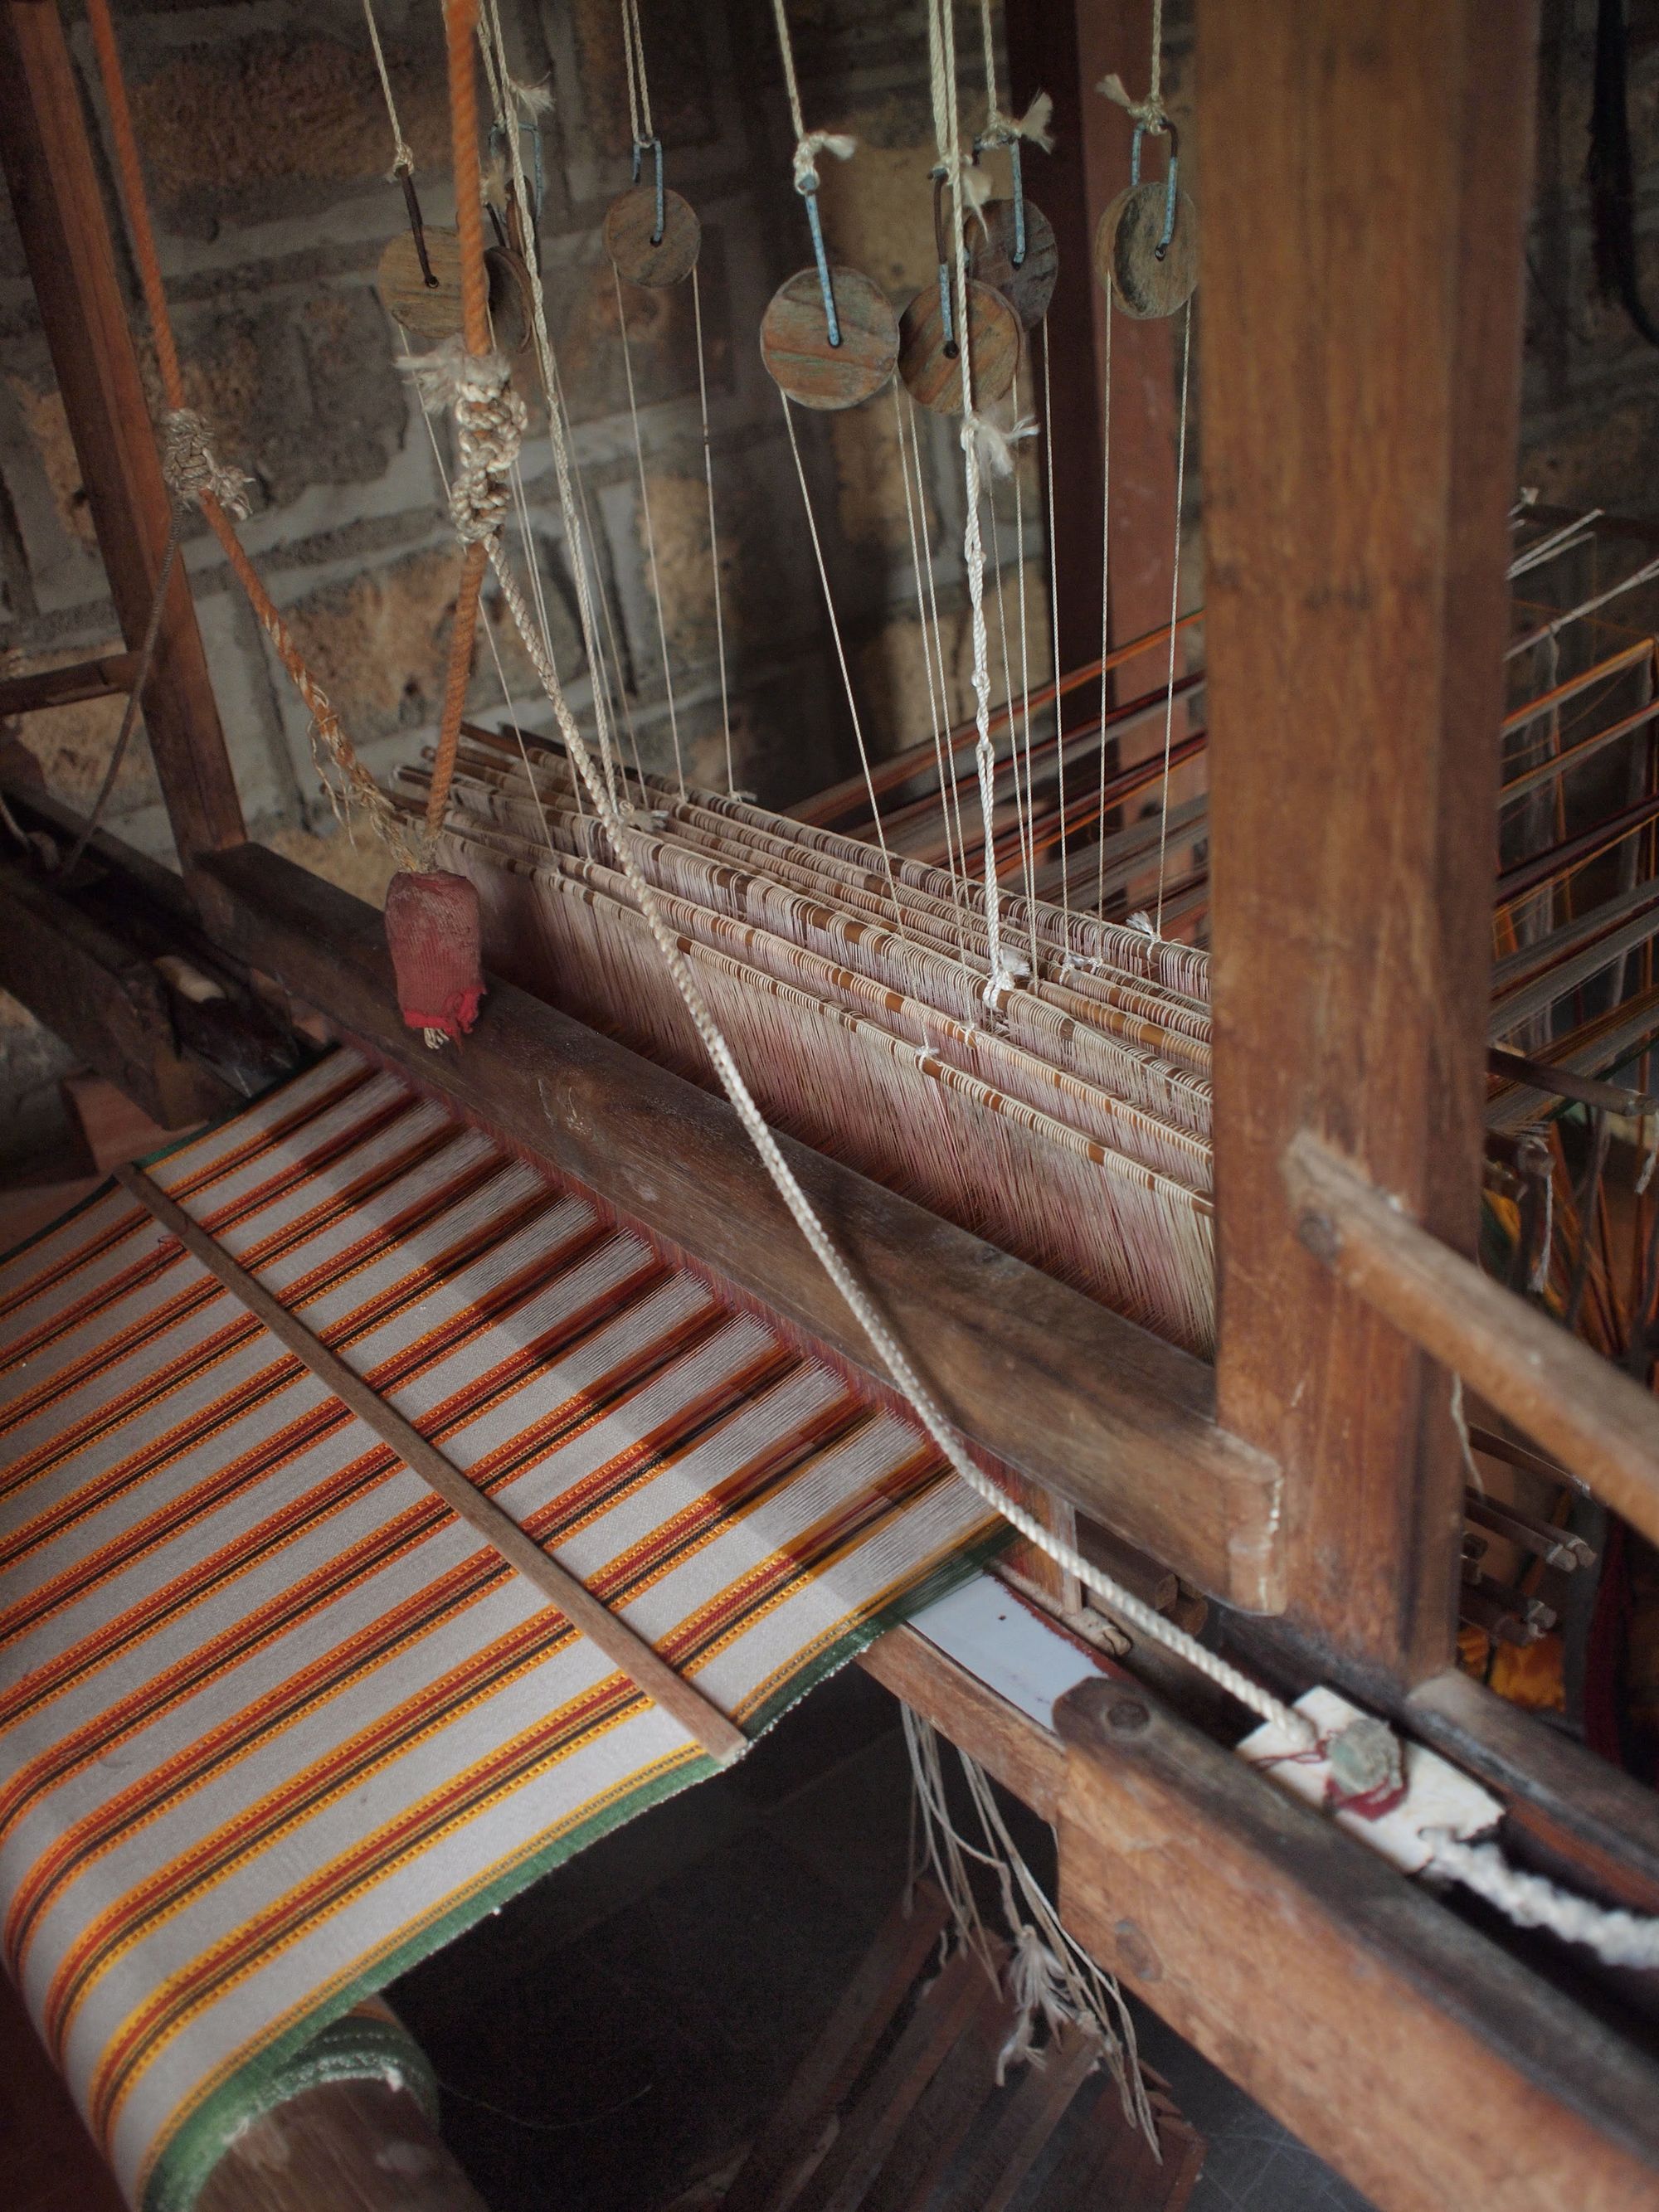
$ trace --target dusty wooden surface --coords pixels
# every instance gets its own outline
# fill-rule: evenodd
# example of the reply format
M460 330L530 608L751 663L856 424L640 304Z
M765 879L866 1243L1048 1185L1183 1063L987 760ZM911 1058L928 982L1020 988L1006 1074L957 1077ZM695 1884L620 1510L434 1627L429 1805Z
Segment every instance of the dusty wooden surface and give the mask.
M1200 338L1211 743L1220 1407L1223 1421L1284 1461L1293 1613L1311 1636L1387 1677L1438 1672L1450 1654L1462 1474L1446 1376L1329 1276L1299 1242L1278 1163L1298 1128L1329 1138L1454 1249L1471 1253L1477 1225L1498 753L1519 368L1522 222L1529 179L1534 18L1523 0L1199 0L1199 148L1206 235Z
M899 325L884 291L856 270L832 264L830 273L841 343L830 345L821 289L815 267L802 270L784 282L769 302L761 325L761 350L768 371L790 399L811 410L836 410L854 405L881 390L892 373L899 353Z
M1101 1680L1062 1698L1055 1717L1069 1753L1060 1826L1062 1909L1073 1934L1178 2030L1385 2212L1461 2212L1501 2202L1505 2212L1620 2212L1659 2203L1659 2068L1362 1844L1173 1717L1139 1686Z
M1017 266L1013 258L1018 238L1013 201L1000 198L987 203L969 223L970 277L1001 291L1013 307L1024 331L1036 329L1049 309L1055 289L1060 262L1054 227L1027 192L1024 197L1025 255Z
M104 210L104 200L83 123L81 91L57 6L46 0L5 0L0 6L0 154L118 619L128 646L136 649L149 623L168 531L169 506ZM145 736L155 758L176 845L187 873L197 854L234 844L244 835L240 809L182 562L170 584L158 650L143 694Z
M827 1224L902 1335L961 1432L1024 1474L1048 1485L1210 1594L1260 1609L1276 1602L1275 1472L1261 1456L1221 1434L1209 1417L1211 1370L1073 1290L787 1137L782 1147ZM371 1044L383 1058L606 1199L622 1212L702 1261L865 1372L876 1372L868 1344L803 1242L729 1106L510 986L494 983L474 1033L459 1049L434 1054L399 1020L378 913L270 853L248 846L213 866L212 920L218 942Z
M915 400L935 412L956 415L963 410L963 376L959 347L955 342L947 349L939 285L933 282L917 293L900 319L899 374ZM1022 348L1020 319L1008 301L991 285L970 282L969 288L969 352L975 408L993 406L1006 398L1018 375Z
M243 2130L214 2168L196 2202L195 2212L487 2212L487 2208L408 2091L377 2081L328 2084L304 2091Z
M1176 314L1192 295L1198 280L1198 220L1194 203L1177 187L1175 226L1161 258L1158 252L1168 213L1166 185L1160 182L1146 182L1119 192L1102 216L1095 240L1094 261L1097 280L1110 288L1117 308L1136 321L1162 319Z
M642 183L620 194L606 212L603 233L605 249L616 270L624 281L651 288L672 286L686 278L697 261L701 243L701 223L692 207L678 192L665 189L663 231L656 239L656 195L653 185Z

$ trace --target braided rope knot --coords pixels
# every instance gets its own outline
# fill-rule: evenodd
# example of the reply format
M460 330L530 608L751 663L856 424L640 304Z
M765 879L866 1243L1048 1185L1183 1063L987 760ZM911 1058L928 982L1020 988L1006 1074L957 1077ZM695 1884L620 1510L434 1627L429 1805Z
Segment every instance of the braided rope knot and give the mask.
M528 422L525 403L511 386L509 364L499 352L471 355L458 335L424 356L404 364L426 405L453 406L457 427L457 463L450 489L450 511L462 544L470 545L492 539L506 519L511 502L510 477Z
M959 435L963 453L972 452L981 469L992 477L1006 478L1014 473L1016 445L1036 437L1037 426L1032 418L1019 418L1006 428L987 415L976 411L964 416Z
M176 501L185 506L193 505L205 496L212 498L232 519L245 519L251 510L247 495L253 480L239 470L221 464L211 449L206 423L197 411L183 408L168 410L162 418L161 465L164 479Z
M818 190L820 180L816 165L817 156L821 151L843 161L851 159L856 149L857 139L845 134L820 131L803 134L797 141L793 163L793 179L796 190L804 195Z
M1043 151L1052 153L1054 143L1050 128L1054 103L1051 96L1040 90L1029 106L1024 116L1015 120L1007 117L994 104L989 108L985 126L975 143L980 149L999 149L1022 140L1036 144Z
M1099 82L1096 88L1098 93L1123 109L1136 124L1154 135L1166 135L1170 125L1161 98L1161 92L1156 82L1146 98L1139 101L1133 100L1119 75L1113 72Z

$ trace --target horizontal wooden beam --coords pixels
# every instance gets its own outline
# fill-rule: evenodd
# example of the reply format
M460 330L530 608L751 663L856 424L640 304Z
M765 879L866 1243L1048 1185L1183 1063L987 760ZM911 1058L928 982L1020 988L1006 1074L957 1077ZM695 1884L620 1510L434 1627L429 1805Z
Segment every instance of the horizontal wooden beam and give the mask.
M154 964L40 878L15 864L0 863L0 984L166 1129L179 1129L234 1103L234 1095L204 1068L185 1059L177 1048L166 988Z
M1291 1141L1283 1170L1300 1241L1340 1281L1424 1352L1470 1384L1649 1538L1659 1542L1659 1403L1604 1358L1430 1235L1354 1168L1304 1130Z
M1211 1595L1251 1611L1279 1605L1276 1469L1214 1424L1210 1370L1071 1288L787 1137L780 1141L812 1200L969 1442L1065 1498ZM378 913L268 851L248 845L204 862L203 909L216 942L235 958L263 970L410 1077L597 1194L627 1218L715 1273L866 1374L885 1382L874 1354L797 1231L730 1106L518 989L493 981L477 1029L459 1048L434 1054L399 1019Z
M1069 1753L1059 1828L1062 1911L1074 1936L1383 2212L1460 2212L1501 2202L1504 2212L1620 2212L1659 2201L1659 2068L1566 1996L1359 1842L1169 1712L1142 1686L1100 1679L1060 1700L1055 1723Z
M0 680L0 717L12 716L130 692L138 672L139 655L125 652L89 659L66 666Z

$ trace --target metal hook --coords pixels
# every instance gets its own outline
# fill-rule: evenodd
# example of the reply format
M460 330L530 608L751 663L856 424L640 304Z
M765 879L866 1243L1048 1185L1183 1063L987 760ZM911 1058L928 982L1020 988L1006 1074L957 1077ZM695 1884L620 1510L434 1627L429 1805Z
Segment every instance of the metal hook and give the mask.
M439 289L440 281L433 270L425 239L422 215L413 180L412 170L400 162L396 172L404 198L409 220L424 285L428 289Z
M650 242L653 247L660 246L664 235L665 218L664 155L660 137L655 137L647 141L635 141L633 147L632 163L632 182L637 185L640 181L643 155L647 151L654 153L654 228Z
M950 269L945 240L944 200L946 171L943 167L936 167L931 173L933 183L933 222L944 352L946 359L955 359L960 351L955 335L951 300Z
M797 188L805 202L826 320L828 341L831 347L839 347L842 340L817 202L818 179L816 171L810 169L797 176Z
M1162 124L1153 127L1137 120L1132 141L1131 183L1133 187L1139 184L1141 142L1150 127L1155 135L1169 137L1170 147L1166 186L1164 222L1162 234L1153 257L1161 263L1165 257L1174 234L1178 202L1178 131L1166 117Z
M1009 155L1014 227L1013 268L1021 268L1026 257L1028 245L1020 138L1017 131L1005 126L993 135L975 139L973 150L976 162L981 151L1006 148Z

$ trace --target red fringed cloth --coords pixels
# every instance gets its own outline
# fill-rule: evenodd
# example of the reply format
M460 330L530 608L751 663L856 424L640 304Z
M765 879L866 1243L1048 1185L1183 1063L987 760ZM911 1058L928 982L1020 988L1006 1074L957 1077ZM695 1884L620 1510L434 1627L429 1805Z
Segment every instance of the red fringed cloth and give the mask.
M484 988L482 968L480 913L477 890L471 879L449 872L416 873L400 871L391 881L385 908L386 935L393 963L400 1011L407 1025L456 1040L469 1032L475 1023Z

